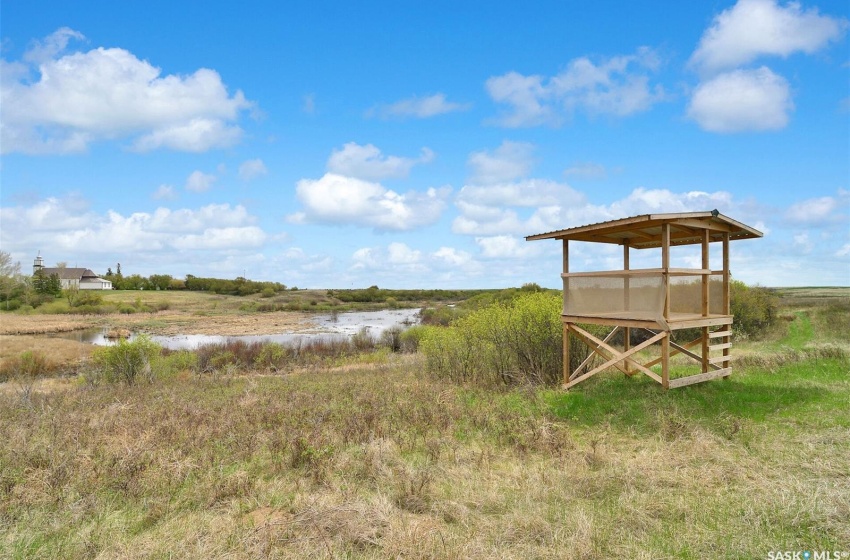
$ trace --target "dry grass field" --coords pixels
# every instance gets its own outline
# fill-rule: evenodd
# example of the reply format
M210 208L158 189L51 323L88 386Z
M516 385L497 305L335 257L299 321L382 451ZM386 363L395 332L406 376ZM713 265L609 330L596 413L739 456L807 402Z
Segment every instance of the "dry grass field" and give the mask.
M0 434L0 557L17 558L652 558L766 558L771 551L850 551L850 364L846 350L846 315L808 301L786 304L780 331L764 342L748 342L732 377L664 393L651 381L613 373L600 375L572 392L539 388L492 389L445 382L425 374L421 355L383 353L380 359L355 358L280 374L257 371L200 373L177 368L149 383L93 385L77 380L0 383Z

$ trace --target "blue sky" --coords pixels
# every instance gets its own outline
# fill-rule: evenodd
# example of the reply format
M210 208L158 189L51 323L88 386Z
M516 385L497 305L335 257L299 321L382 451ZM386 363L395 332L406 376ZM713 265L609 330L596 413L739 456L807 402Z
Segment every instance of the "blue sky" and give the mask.
M850 285L850 9L846 1L580 2L489 3L311 2L54 2L9 0L1 9L2 69L0 108L0 247L27 269L39 250L49 265L61 261L102 272L120 262L124 273L246 277L306 287L469 288L559 284L560 248L554 241L525 242L526 235L634 215L712 209L764 231L764 238L732 244L733 277L767 286ZM578 243L571 251L573 271L619 268L619 249ZM632 266L658 266L656 254L633 253ZM674 263L697 264L695 250L674 251Z

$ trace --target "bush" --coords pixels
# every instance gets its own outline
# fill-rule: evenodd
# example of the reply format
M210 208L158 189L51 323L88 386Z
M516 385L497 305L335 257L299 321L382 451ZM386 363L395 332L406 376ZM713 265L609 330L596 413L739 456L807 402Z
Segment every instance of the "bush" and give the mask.
M731 312L734 317L733 328L737 336L745 338L753 338L763 335L775 322L777 315L778 299L772 291L766 288L759 286L750 287L740 281L732 281L730 286Z
M96 383L101 381L113 383L118 382L123 382L131 385L142 378L152 382L155 377L155 368L157 360L161 354L161 347L146 336L140 335L132 341L120 340L117 344L96 349L92 355L93 370L88 377L90 382Z
M400 339L401 351L410 353L414 353L418 351L422 340L430 328L426 326L413 326L401 332Z
M402 327L397 326L385 329L381 334L380 340L380 344L388 348L393 352L397 352L401 350L401 336L403 332Z
M292 352L281 344L275 343L265 343L262 347L259 353L254 360L254 365L259 368L269 371L276 372L283 370L291 357Z
M22 307L21 301L17 299L10 299L5 301L0 308L0 310L8 311L12 311L17 310Z
M560 381L562 372L562 324L560 319L562 300L558 294L530 291L507 301L494 303L457 320L449 328L430 328L420 345L426 356L427 369L436 375L463 382L472 382L488 385L512 385L528 383L554 385ZM574 360L584 359L577 351Z
M453 306L440 306L438 307L423 308L419 313L420 323L423 325L436 325L447 326L456 319L461 316L461 310Z
M356 350L361 351L374 349L375 345L375 341L374 338L366 327L363 327L351 337L351 343Z

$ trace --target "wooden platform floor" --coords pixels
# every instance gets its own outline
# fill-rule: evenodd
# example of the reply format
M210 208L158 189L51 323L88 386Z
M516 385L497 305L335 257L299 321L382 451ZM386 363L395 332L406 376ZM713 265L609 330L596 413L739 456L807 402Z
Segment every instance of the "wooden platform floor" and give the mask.
M585 323L616 326L647 328L665 328L665 323L672 330L696 327L714 326L732 323L733 315L713 314L704 317L698 313L673 313L665 320L660 314L645 312L617 312L615 313L604 313L573 315L562 314L562 322L567 323Z

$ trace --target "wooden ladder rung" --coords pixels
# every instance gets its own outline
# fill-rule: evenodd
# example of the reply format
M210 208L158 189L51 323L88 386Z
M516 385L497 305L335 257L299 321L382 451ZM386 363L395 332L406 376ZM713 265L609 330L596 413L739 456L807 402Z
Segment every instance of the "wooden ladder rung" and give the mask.
M730 361L731 357L730 355L726 355L724 356L719 356L711 358L707 361L711 364L726 363Z
M730 343L720 343L722 344L718 344L709 346L709 351L727 349L731 348L732 344Z
M709 338L713 338L731 336L732 332L728 330L724 330L722 331L718 331L710 332L709 334Z

